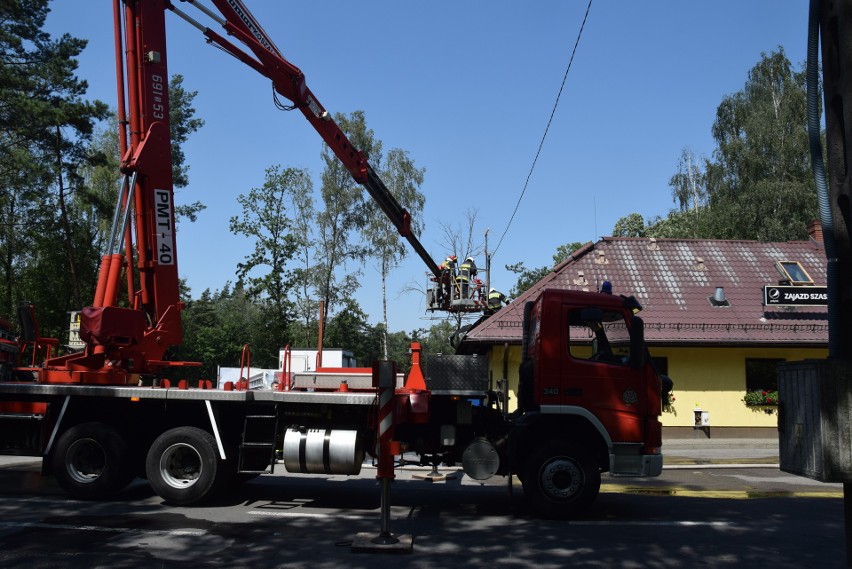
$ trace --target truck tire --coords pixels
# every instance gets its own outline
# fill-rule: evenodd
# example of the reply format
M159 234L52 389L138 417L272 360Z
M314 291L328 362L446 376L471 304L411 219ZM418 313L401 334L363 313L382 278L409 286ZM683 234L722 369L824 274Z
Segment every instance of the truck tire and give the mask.
M52 463L54 475L59 485L70 495L76 498L96 500L106 498L125 488L134 478L131 458L127 443L114 428L104 423L90 422L73 426L59 438L53 453Z
M165 432L155 440L148 452L146 462L147 477L154 491L166 502L173 505L190 505L206 498L213 488L219 473L219 462L216 442L212 434L195 427L178 427Z
M601 476L596 463L591 454L581 447L562 441L548 441L530 454L523 469L522 483L525 496L533 512L540 517L561 519L576 516L590 506L597 496L600 488Z

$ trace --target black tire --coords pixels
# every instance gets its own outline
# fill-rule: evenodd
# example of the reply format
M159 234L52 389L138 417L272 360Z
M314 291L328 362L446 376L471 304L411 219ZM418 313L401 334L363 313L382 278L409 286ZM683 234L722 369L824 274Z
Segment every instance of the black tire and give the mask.
M164 433L155 440L148 452L146 462L147 477L154 491L166 502L173 505L189 505L199 502L209 495L215 484L220 469L217 446L213 435L201 429L193 427L178 427Z
M523 469L522 483L525 496L534 514L546 518L562 519L576 516L586 510L597 497L600 487L601 475L594 458L583 448L561 441L548 441L530 454Z
M54 475L59 485L70 495L76 498L95 500L108 498L124 488L133 480L132 458L126 441L114 428L104 423L92 422L73 426L60 437L53 452L52 463Z

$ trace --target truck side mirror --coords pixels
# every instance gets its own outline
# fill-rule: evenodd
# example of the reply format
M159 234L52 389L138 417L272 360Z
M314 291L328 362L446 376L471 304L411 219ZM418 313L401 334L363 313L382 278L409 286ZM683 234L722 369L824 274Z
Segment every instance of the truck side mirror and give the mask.
M640 369L645 365L646 349L644 339L644 321L639 317L635 315L632 319L629 333L630 337L630 343L629 366L635 369Z

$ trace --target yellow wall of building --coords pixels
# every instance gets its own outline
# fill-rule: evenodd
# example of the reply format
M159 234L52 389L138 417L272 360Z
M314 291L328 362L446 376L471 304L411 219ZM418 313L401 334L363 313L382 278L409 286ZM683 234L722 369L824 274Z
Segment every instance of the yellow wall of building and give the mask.
M666 357L668 361L668 374L674 382L674 401L671 412L664 412L662 418L663 426L694 426L694 408L699 408L710 413L710 426L727 427L777 427L777 414L774 407L758 408L746 406L742 400L746 389L745 358L776 358L791 361L827 357L827 350L819 348L723 348L673 348L651 348L653 357Z
M508 358L506 366L507 376L509 380L509 403L508 407L510 412L517 410L517 395L519 379L519 367L521 360L521 347L518 345L508 345ZM497 389L497 381L504 378L504 355L505 351L503 345L494 345L490 352L489 368L494 389Z
M688 427L694 426L694 408L699 408L710 413L710 427L777 427L777 415L774 408L769 407L770 413L761 408L747 407L742 400L745 393L745 358L776 358L791 361L827 357L827 350L819 348L684 348L672 347L668 348L651 348L653 357L665 357L668 361L668 375L673 379L675 400L671 411L664 412L661 418L664 426L671 427L683 426ZM509 345L507 369L510 389L509 411L517 409L518 370L521 358L520 345ZM503 377L504 361L504 346L496 345L491 350L489 363L491 378L496 389L497 381Z

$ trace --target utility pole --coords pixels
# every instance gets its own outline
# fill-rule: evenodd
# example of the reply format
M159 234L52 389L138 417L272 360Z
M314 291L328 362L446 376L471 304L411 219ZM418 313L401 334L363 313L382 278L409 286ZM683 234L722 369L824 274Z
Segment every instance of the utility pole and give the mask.
M491 271L490 266L491 262L491 258L490 253L488 247L488 236L491 229L486 229L484 237L485 239L485 251L486 269L486 296L491 288L491 280L490 282Z

